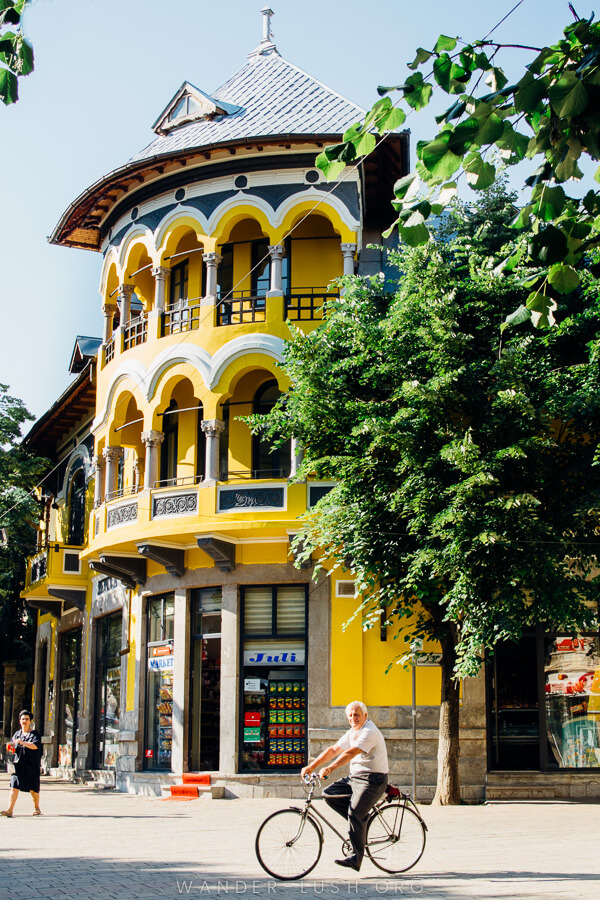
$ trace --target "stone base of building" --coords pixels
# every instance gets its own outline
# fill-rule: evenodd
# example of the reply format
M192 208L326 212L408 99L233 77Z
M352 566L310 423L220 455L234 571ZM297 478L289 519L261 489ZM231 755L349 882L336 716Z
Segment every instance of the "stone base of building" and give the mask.
M550 773L530 771L490 772L486 776L485 797L486 801L510 800L579 800L600 801L600 773L580 770L575 772L560 772Z

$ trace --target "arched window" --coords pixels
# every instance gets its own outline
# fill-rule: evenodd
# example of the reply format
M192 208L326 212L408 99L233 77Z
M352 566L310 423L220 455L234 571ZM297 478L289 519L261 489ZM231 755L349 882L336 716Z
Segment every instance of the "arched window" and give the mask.
M164 439L161 445L160 462L160 486L166 486L176 484L177 474L178 434L178 407L176 401L172 400L167 409L163 414L163 427Z
M271 449L270 444L262 435L253 435L252 450L252 477L288 477L290 473L291 459L291 443L289 439L275 449ZM263 384L257 391L254 399L253 414L265 414L271 410L281 394L276 380L274 379Z
M85 515L86 482L83 468L78 468L71 481L69 491L68 514L68 545L80 546L84 543Z
M206 452L206 436L202 429L203 415L203 405L200 401L198 405L197 424L197 442L196 465L196 481L203 481L205 474Z

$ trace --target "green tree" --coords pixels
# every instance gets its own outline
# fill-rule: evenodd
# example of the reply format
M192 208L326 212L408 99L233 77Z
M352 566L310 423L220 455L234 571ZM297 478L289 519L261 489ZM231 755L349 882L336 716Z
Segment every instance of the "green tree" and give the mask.
M596 562L600 480L594 457L600 439L599 296L593 276L582 273L582 287L561 299L555 329L532 331L527 325L499 332L505 314L526 296L518 270L501 281L493 276L493 267L505 252L516 252L526 236L505 247L514 199L499 188L485 193L475 209L459 208L452 223L446 224L444 239L391 254L401 274L395 284L385 285L382 278L344 278L345 296L329 302L324 324L306 336L297 329L286 349L284 366L293 386L267 420L253 419L253 428L263 428L270 436L294 434L307 450L301 471L338 484L307 516L300 537L305 553L313 550L353 571L363 601L358 611L367 627L399 620L405 627L405 642L419 636L437 639L443 649L437 803L459 802L458 750L459 686L456 676L475 675L481 667L482 651L505 639L516 639L534 623L576 630L592 623L599 587L589 576ZM399 660L405 656L409 644L397 647Z
M18 101L18 79L29 74L34 69L34 58L32 46L26 41L23 32L21 22L28 0L0 0L0 99L7 105Z
M570 195L563 185L584 178L579 164L586 159L596 167L600 158L600 24L590 20L577 20L565 28L563 37L552 46L537 47L520 44L499 44L489 37L470 43L441 34L432 50L419 48L408 68L414 72L401 85L377 88L383 98L375 104L363 123L352 126L345 134L342 143L325 148L316 161L329 178L336 177L344 167L374 149L378 135L399 127L406 118L404 111L394 106L388 94L396 92L411 111L420 111L429 104L434 87L452 97L452 104L436 119L440 129L432 139L418 142L416 170L396 182L393 204L399 215L395 223L404 243L418 247L429 239L428 220L443 211L455 196L461 176L476 191L490 186L497 176L497 164L490 151L500 154L503 164L512 165L531 159L536 165L523 184L531 188L529 199L514 221L517 227L528 227L531 239L520 247L518 257L510 255L497 272L510 271L518 264L528 266L529 290L519 311L509 317L509 325L531 318L537 327L554 324L554 311L561 295L573 291L579 284L578 262L600 245L600 193L590 188L582 199ZM503 49L518 47L531 54L531 58L518 82L510 84L498 62ZM431 71L424 77L419 67L431 65ZM594 177L599 183L600 170L597 166Z
M26 452L21 446L21 427L32 418L21 401L9 395L7 385L0 385L0 527L5 530L5 540L0 548L0 663L14 659L27 666L31 664L35 630L34 617L20 598L24 582L26 556L36 550L36 536L33 524L38 518L39 510L32 492L47 462Z

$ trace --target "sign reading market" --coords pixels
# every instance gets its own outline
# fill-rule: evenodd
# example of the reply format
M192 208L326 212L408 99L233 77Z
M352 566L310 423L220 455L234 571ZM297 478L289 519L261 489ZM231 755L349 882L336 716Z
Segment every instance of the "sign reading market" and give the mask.
M164 641L162 642L155 642L148 645L148 669L151 671L164 671L173 670L174 664L173 641Z

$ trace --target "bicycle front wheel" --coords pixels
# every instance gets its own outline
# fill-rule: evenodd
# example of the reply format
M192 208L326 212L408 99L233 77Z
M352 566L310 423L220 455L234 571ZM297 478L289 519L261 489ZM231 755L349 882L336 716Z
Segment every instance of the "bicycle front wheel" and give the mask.
M371 816L367 826L366 851L372 862L383 871L393 874L407 871L419 861L424 851L426 839L426 829L420 818L411 808L400 803L392 803L382 807Z
M258 860L265 871L278 880L296 880L305 876L313 870L321 855L323 841L321 832L314 820L304 815L300 810L288 809L276 812L267 818L260 827L256 836L255 849Z

